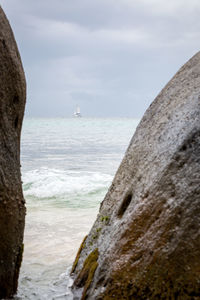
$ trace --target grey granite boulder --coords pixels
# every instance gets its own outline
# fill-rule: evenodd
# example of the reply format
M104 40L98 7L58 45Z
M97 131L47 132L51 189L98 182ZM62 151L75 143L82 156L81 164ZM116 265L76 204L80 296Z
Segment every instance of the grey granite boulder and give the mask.
M101 206L96 220L88 236L81 246L71 272L74 279L74 292L78 299L189 299L200 299L200 51L186 63L176 74L161 92L147 110L132 139L111 186Z
M25 212L24 200L22 190L20 167L20 136L26 96L26 87L25 78L21 61L14 37L6 17L0 6L0 299L10 297L16 292L19 272L22 257L23 247L23 239Z

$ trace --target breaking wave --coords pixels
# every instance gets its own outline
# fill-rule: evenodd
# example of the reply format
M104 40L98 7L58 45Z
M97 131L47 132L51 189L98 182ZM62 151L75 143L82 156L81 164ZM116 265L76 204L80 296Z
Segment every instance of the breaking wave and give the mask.
M98 199L105 194L110 183L111 183L112 177L111 175L99 173L92 172L74 171L68 171L56 169L42 168L26 172L23 176L23 185L24 195L26 199L45 200L54 200L64 202L70 206L81 206L82 200L86 205L85 201L88 201L88 205L96 204L97 202L104 199Z

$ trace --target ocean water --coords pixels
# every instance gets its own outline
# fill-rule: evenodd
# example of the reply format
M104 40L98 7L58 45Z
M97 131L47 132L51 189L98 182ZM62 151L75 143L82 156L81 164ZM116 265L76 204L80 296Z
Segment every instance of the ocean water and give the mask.
M23 125L21 145L21 157L23 188L26 201L27 211L24 244L24 256L20 274L18 292L16 299L50 300L55 299L73 299L69 288L71 281L69 275L70 269L83 237L87 234L96 218L100 203L104 197L139 121L135 119L98 119L76 118L39 119L26 118Z

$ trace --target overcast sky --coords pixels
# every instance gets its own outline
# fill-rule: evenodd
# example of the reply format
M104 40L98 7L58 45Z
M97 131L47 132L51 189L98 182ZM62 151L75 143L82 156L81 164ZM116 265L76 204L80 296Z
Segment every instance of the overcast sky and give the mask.
M179 68L183 64L200 49L200 0L194 0L57 0L0 0L2 6L12 26L21 55L26 75L28 88L26 114L28 116L68 117L72 116L76 104L80 105L82 114L91 117L141 117L151 102Z

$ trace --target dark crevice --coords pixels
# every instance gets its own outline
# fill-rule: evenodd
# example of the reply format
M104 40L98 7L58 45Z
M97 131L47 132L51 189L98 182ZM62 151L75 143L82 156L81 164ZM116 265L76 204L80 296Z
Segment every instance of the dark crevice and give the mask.
M14 124L14 128L17 129L18 125L19 117L18 119L18 115L15 119Z
M13 103L15 104L19 103L19 96L17 95L16 94L13 98Z
M4 48L6 48L6 43L4 39L2 39L2 43Z
M117 214L118 217L121 218L127 209L132 199L132 192L130 192L126 194L120 207Z

